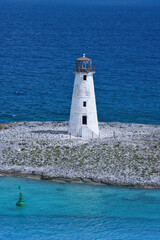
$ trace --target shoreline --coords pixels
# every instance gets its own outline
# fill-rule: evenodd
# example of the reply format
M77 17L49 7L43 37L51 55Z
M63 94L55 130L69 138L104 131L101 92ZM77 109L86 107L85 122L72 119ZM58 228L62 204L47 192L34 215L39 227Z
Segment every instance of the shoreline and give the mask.
M4 175L24 177L28 177L41 180L45 180L67 182L76 182L130 187L151 188L160 188L160 125L152 125L112 122L114 123L99 123L100 137L95 139L88 139L77 137L69 136L67 132L68 128L68 122L16 122L18 123L0 124L0 174Z
M121 187L124 188L124 187L129 188L149 189L160 189L160 186L150 185L144 185L136 184L138 185L130 184L124 184L112 183L108 182L98 181L94 179L87 179L79 177L74 178L58 177L49 177L44 175L36 174L22 173L17 171L13 172L4 172L0 171L0 177L11 177L26 178L41 181L46 181L62 183L80 183L97 185Z

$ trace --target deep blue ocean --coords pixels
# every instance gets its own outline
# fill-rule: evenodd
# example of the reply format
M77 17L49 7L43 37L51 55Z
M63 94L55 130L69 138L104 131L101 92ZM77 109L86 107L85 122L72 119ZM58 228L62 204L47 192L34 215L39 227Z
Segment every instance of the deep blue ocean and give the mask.
M0 0L0 122L31 121L44 121L69 120L70 107L74 80L73 68L75 65L76 58L81 57L85 53L87 57L91 58L96 69L96 73L94 77L97 106L98 116L99 121L103 121L108 122L112 121L141 123L160 124L160 0L151 0L65 0Z

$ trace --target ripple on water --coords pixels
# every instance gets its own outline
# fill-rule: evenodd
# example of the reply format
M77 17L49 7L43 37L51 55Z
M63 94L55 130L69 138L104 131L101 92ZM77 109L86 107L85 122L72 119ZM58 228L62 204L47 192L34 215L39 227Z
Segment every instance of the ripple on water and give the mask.
M85 184L66 184L49 182L9 177L0 177L0 190L1 194L0 203L0 239L17 239L21 238L26 239L39 239L124 239L155 239L160 236L160 232L159 228L160 222L160 208L158 203L160 202L160 193L159 189L136 189L89 185ZM15 204L18 198L18 191L17 186L22 185L24 199L27 204L25 208L18 208Z

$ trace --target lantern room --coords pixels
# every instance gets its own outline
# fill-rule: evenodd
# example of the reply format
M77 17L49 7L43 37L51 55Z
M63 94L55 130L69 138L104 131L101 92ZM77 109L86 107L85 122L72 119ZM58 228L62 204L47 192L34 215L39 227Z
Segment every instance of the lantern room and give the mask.
M83 72L81 73L85 72L86 73L91 72L95 72L95 69L92 68L92 63L91 59L85 57L85 54L83 54L83 57L77 59L76 62L76 72L80 72L78 73Z

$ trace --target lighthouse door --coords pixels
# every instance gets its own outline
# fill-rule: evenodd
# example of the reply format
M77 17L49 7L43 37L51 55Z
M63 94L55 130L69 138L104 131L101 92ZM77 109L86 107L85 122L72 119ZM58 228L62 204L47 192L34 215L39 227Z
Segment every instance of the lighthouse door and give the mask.
M87 125L87 116L82 116L82 123L83 125Z

